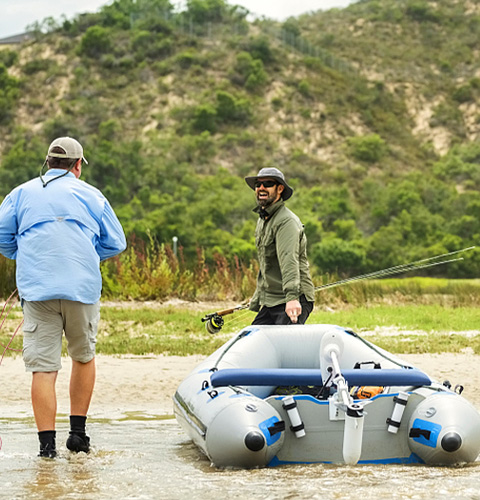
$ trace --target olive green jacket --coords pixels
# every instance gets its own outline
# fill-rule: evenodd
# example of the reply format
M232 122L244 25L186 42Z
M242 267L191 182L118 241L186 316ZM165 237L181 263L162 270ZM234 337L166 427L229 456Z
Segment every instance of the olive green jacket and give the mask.
M298 217L284 205L283 200L279 200L266 209L268 219L258 218L255 234L259 265L259 271L256 290L250 302L249 308L256 312L263 306L271 307L297 299L304 293L308 301L314 301L314 286L310 276L309 266L306 250L307 242L303 225ZM253 211L260 213L260 207L256 207Z

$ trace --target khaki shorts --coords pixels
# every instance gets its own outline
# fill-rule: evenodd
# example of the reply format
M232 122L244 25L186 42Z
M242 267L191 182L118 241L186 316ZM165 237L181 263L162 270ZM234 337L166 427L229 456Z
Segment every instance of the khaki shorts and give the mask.
M42 301L23 301L22 305L24 318L23 333L24 331L23 356L27 372L54 372L61 369L62 336L65 331L68 352L73 360L83 363L91 361L95 356L95 348L98 324L100 317L100 302L89 304L61 299Z

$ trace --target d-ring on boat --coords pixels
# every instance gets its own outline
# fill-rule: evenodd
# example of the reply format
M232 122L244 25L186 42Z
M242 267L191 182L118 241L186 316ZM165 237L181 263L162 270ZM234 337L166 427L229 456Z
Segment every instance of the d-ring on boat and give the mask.
M246 468L298 463L424 463L430 465L451 465L475 461L480 452L480 414L459 392L433 380L425 373L383 349L367 341L352 331L335 325L292 325L288 326L250 326L241 331L194 369L178 388L174 397L175 416L183 429L216 466Z

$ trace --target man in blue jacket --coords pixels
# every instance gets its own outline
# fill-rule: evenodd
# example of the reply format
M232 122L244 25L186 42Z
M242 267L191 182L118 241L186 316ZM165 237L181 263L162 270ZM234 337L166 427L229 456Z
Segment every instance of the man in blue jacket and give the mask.
M124 231L108 201L99 190L79 179L82 168L82 162L86 163L80 143L71 137L61 137L51 142L44 165L49 166L46 173L21 185L12 190L5 198L0 207L0 252L9 259L16 259L16 280L24 317L24 337L23 356L27 372L32 372L32 404L40 442L40 456L52 458L56 457L55 424L57 407L55 384L61 364L62 337L64 332L72 362L70 382L70 432L66 447L73 452L89 452L90 440L86 433L85 424L95 382L95 344L100 311L100 299L102 282L99 264L103 260L117 255L126 248Z

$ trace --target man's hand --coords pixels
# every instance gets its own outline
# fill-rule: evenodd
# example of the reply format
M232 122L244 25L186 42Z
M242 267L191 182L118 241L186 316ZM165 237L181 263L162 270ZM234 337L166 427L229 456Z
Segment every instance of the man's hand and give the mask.
M300 302L297 300L292 300L286 303L285 311L287 315L293 323L297 323L298 321L298 316L300 316L302 309Z

